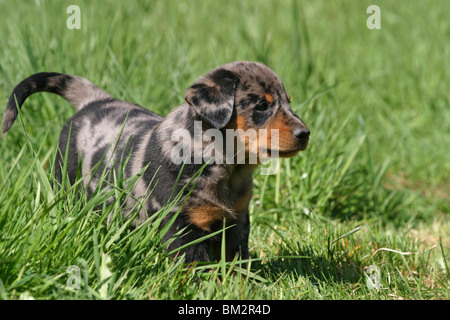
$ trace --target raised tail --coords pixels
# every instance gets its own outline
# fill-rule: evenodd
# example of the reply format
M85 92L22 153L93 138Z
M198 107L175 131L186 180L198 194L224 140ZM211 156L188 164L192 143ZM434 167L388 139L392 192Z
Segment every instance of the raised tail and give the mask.
M17 100L17 106L21 107L25 100L31 95L38 92L48 92L58 94L71 103L71 105L78 111L90 102L101 99L111 98L111 96L86 79L81 77L58 73L50 73L45 72L32 75L21 82L15 87L8 101L7 106L2 121L2 134L8 131L14 122L18 114L16 104Z

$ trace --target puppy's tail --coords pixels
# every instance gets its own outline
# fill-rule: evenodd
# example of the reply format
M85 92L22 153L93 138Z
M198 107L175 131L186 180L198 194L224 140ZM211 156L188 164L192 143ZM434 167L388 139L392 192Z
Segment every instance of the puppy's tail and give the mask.
M17 117L18 113L16 105L17 100L17 106L21 107L25 100L31 95L38 92L48 92L58 94L71 103L78 112L80 110L90 102L101 99L111 99L111 96L86 79L81 77L58 73L44 73L37 73L27 78L18 84L14 89L8 101L7 106L2 121L2 134L8 131Z

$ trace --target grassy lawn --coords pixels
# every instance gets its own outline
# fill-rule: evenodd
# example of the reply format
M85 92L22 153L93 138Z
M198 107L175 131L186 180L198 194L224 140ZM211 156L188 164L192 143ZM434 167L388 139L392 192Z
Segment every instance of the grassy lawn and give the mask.
M182 103L186 88L212 68L234 60L253 60L265 63L279 75L292 99L292 107L312 131L309 148L294 158L282 160L279 174L271 176L254 175L254 195L251 202L250 261L245 269L239 268L239 262L220 262L188 268L171 259L158 240L161 236L154 224L146 223L131 231L120 218L118 203L99 212L94 209L108 195L98 191L91 199L77 198L77 185L60 192L52 189L54 155L61 127L75 111L63 98L48 94L33 95L24 105L20 118L0 142L0 299L437 299L450 299L450 104L448 60L450 56L450 2L446 0L356 1L101 1L0 1L0 104L2 113L14 85L26 77L40 71L62 72L86 77L115 97L137 103L164 115ZM368 30L366 8L373 3L381 8L381 30ZM74 3L81 9L81 29L68 29L66 8ZM108 225L103 221L110 212L116 218Z

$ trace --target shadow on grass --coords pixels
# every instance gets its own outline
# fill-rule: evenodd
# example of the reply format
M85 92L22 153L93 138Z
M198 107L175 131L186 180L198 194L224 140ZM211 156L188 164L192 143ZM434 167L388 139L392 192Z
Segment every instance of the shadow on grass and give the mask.
M363 276L364 266L350 257L347 252L337 252L329 248L324 252L320 252L310 247L304 247L295 252L286 248L280 250L278 257L271 258L266 261L259 261L252 263L252 267L257 273L262 274L264 278L276 280L286 273L309 279L312 281L321 281L337 283L356 283L360 281Z

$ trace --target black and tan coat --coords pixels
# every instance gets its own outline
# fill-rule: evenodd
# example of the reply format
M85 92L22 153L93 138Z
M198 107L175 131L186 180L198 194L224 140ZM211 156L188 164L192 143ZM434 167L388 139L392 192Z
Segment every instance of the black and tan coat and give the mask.
M191 181L193 189L165 238L171 237L179 230L184 230L183 235L176 238L170 245L171 250L222 228L224 219L229 227L226 234L226 253L228 261L237 254L244 258L248 258L248 243L249 225L248 208L252 193L252 173L259 164L248 161L251 154L270 156L275 151L281 157L291 157L308 146L309 130L300 118L290 108L289 97L277 75L263 64L252 62L233 62L213 70L198 80L187 90L184 103L169 114L165 118L138 105L114 98L84 78L60 73L37 73L24 80L13 90L4 115L2 133L8 131L18 114L16 103L19 108L30 94L43 91L58 94L70 102L78 112L64 126L60 135L55 171L57 179L61 181L61 167L67 149L69 153L67 171L71 184L75 182L80 161L85 191L89 197L97 186L100 173L118 166L125 158L129 158L124 169L124 178L132 177L146 168L127 200L127 208L133 207L133 201L142 204L136 223L142 222L160 209L167 202L175 186L175 194ZM182 128L194 135L195 121L201 121L201 130L216 129L225 134L231 130L237 132L236 139L241 141L242 150L234 150L234 154L244 154L244 162L208 163L194 184L191 180L195 173L203 167L205 161L185 161L184 166L173 162L172 151L181 142L173 139L174 130ZM183 250L186 262L203 261L220 258L220 237L214 237ZM248 139L241 133L253 129L257 134L256 139ZM191 188L184 188L186 196ZM174 212L166 217L167 222ZM206 148L204 141L200 148ZM125 217L129 210L123 211ZM92 170L97 164L98 170Z

